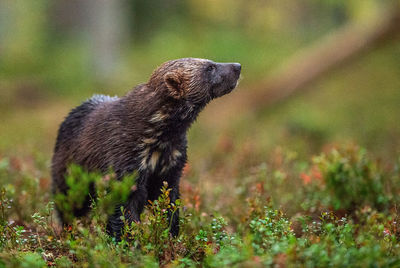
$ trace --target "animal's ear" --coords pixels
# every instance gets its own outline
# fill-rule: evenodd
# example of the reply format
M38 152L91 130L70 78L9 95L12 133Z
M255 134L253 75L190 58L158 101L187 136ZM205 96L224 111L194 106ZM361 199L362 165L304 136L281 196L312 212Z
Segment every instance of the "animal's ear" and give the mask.
M179 72L169 72L164 75L164 80L166 84L168 91L169 94L174 98L179 99L183 97L184 95L184 90L181 77L179 76Z

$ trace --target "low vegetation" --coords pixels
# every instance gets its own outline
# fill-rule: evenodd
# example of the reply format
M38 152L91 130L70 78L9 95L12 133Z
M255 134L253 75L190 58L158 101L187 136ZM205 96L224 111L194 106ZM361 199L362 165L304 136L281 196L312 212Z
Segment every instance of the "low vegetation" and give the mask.
M191 172L186 168L182 188L182 198L174 205L169 204L169 187L165 183L158 201L149 202L140 222L125 224L121 241L117 242L105 233L106 215L134 189L134 177L128 177L119 183L115 181L112 174L105 176L93 173L87 174L75 165L70 168L68 182L70 189L66 195L57 195L54 199L50 197L50 180L43 176L46 165L31 159L22 159L3 156L0 160L0 267L42 267L47 266L68 267L72 265L95 267L155 267L159 266L178 267L229 267L236 266L247 267L284 266L323 267L328 266L337 267L400 266L400 223L397 209L399 188L396 184L400 178L399 160L384 164L375 159L363 149L353 146L342 148L332 148L308 161L298 159L288 152L272 156L270 161L251 168L234 178L235 184L232 191L221 193L217 191L203 192L199 190ZM54 209L55 202L61 202L67 211L73 203L75 207L92 182L96 184L96 195L93 199L91 212L87 218L75 219L73 224L62 229L58 223ZM174 211L181 208L180 219L181 229L178 237L172 238L168 231L168 210ZM215 201L219 206L211 206ZM276 158L280 159L276 165Z

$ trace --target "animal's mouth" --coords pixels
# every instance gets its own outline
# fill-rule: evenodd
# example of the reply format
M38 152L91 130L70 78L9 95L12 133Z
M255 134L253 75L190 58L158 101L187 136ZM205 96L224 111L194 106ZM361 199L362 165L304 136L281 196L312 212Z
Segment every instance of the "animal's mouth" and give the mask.
M231 92L236 88L238 84L238 80L235 81L229 84L228 83L224 86L222 85L214 86L211 91L211 98L214 99L222 96L227 94Z
M231 85L229 88L229 90L232 90L237 87L238 83L238 80L232 84Z
M235 77L229 76L231 77L225 77L223 82L213 85L210 91L210 95L212 99L220 97L229 93L233 91L238 85L241 77L240 72L239 70L235 75Z
M229 88L231 90L232 90L238 86L241 79L241 76L239 76L234 83L233 82Z

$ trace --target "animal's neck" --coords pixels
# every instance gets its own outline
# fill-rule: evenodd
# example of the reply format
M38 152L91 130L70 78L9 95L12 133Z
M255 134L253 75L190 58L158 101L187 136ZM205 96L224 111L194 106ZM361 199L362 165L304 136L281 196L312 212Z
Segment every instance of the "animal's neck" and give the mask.
M202 108L197 106L193 105L186 101L174 101L170 102L167 102L162 105L160 109L156 109L151 113L147 119L151 128L159 129L163 133L163 137L173 139L179 136L185 135L191 125L196 119L198 115Z
M144 136L155 137L166 139L173 139L185 135L190 126L196 119L198 115L204 106L193 104L184 99L178 100L168 96L164 92L151 90L148 86L144 85L137 88L126 95L125 99L130 107L128 109L136 112L132 113L136 115L140 114L140 120L144 127ZM127 114L132 114L130 110ZM136 120L132 120L133 123Z

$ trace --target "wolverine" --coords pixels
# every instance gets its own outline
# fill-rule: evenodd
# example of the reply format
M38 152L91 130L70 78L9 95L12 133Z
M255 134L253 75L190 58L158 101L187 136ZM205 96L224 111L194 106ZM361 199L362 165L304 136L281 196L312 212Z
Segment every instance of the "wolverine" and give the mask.
M187 160L187 131L202 109L212 100L229 93L237 86L242 66L238 63L219 63L204 59L192 58L183 58L166 62L155 70L147 83L139 85L120 98L101 95L95 95L71 111L60 126L52 160L52 180L53 194L66 194L68 190L66 179L67 167L72 164L79 165L87 171L99 172L105 174L111 170L115 172L117 180L132 173L137 172L136 184L123 206L123 211L118 207L113 215L108 215L107 232L116 239L120 238L123 223L121 219L122 212L129 223L140 220L140 216L147 201L157 199L165 180L171 189L169 201L174 202L179 198L179 183L183 168ZM170 215L170 233L177 237L179 230L179 220L178 211ZM90 197L88 196L83 207L73 209L74 216L78 217L86 215L90 208ZM56 207L62 224L69 224L61 208Z

